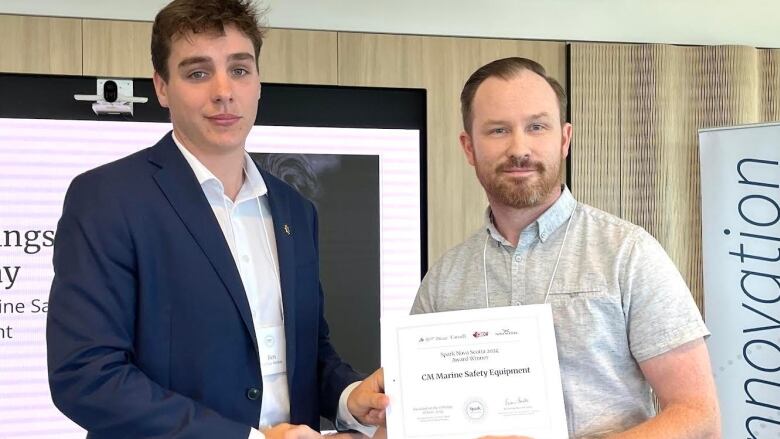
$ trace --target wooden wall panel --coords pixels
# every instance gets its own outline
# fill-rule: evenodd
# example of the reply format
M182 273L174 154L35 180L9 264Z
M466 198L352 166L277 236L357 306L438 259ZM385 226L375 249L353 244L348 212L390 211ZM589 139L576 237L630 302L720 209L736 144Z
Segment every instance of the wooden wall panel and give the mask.
M302 31L278 29L269 29L261 53L260 67L263 82L314 84L337 84L337 49L335 32ZM153 73L150 54L151 34L152 24L147 22L114 21L109 20L84 20L84 74L95 76L132 77L151 77Z
M476 68L495 59L511 56L522 56L534 59L543 64L562 84L566 84L566 67L565 44L555 42L537 42L508 40L349 33L339 33L339 85L406 87L426 88L428 101L428 211L429 263L433 262L447 249L457 244L481 225L487 201L471 167L466 162L458 142L458 136L462 130L459 97L464 82Z
M78 75L82 74L82 31L81 20L77 19L0 15L0 71L16 73L55 74Z
M571 92L570 101L573 130L573 137L570 151L572 190L579 201L598 207L615 215L621 215L621 200L619 190L605 190L605 188L619 188L621 171L620 124L620 83L619 79L620 65L618 53L620 49L608 44L576 44L571 46L570 52L571 62L581 67L571 78Z
M266 35L261 52L260 61L261 80L265 82L284 83L337 85L338 81L337 58L337 32L293 30L281 29L269 29Z
M578 125L584 125L584 133L575 139L577 150L588 154L573 154L573 188L586 188L594 194L582 198L647 229L663 246L686 280L699 307L703 302L699 163L697 130L701 128L736 125L770 121L777 116L779 89L776 74L778 70L777 51L733 46L686 47L665 45L601 44L575 43L571 49L572 92L575 104L572 108L576 134ZM614 172L600 167L605 163L618 168Z
M144 22L84 19L83 23L84 31L84 76L98 76L151 78L153 73L150 54L151 34L152 23Z
M763 72L760 90L759 99L764 102L761 115L762 120L769 121L780 121L780 91L777 90L777 84L780 79L780 49L764 49L760 55L760 71Z
M424 37L416 36L352 33L342 33L338 35L339 66L339 85L371 86L378 85L390 87L406 87L423 88L430 78L423 78L424 74L429 72L425 67L426 63L423 54L423 45Z

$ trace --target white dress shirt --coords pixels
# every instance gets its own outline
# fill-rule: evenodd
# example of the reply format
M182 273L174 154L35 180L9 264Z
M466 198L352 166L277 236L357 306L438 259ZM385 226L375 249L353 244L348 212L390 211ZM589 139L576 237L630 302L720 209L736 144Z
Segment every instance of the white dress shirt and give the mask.
M255 333L259 334L266 328L283 325L283 310L274 227L265 183L254 162L246 152L244 162L244 181L235 201L226 196L222 182L179 142L174 133L174 141L196 176L225 237L239 272L247 297L252 316ZM259 425L262 430L290 420L290 403L286 368L284 372L262 376L263 390ZM337 416L337 425L341 428L357 430L371 436L376 429L360 425L346 407L347 397L358 383L353 383L344 390L340 398ZM249 439L261 439L265 437L259 430L251 429ZM281 339L276 341L279 346L285 346L284 331L281 331ZM259 342L258 347L262 351L265 347Z

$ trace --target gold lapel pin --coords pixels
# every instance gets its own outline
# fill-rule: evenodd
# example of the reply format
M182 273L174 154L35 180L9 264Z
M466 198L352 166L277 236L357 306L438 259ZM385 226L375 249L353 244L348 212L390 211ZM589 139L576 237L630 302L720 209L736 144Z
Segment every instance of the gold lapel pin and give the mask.
M291 230L290 226L288 224L284 224L283 227L284 232L287 236L291 236L292 233Z

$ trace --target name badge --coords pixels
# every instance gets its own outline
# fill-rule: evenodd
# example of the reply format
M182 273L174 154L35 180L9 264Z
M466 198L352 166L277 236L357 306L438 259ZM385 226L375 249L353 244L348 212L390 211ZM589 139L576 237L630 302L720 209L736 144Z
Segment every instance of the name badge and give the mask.
M261 371L263 376L273 375L281 373L286 373L286 349L284 325L265 327L260 329L258 335L258 344L260 357Z

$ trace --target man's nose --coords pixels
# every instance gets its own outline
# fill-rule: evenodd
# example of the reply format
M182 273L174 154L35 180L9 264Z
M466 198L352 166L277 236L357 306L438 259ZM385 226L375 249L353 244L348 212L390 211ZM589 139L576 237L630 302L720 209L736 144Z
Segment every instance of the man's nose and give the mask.
M515 130L512 134L507 145L506 155L510 157L519 157L530 156L531 152L530 141L529 137L522 132Z
M213 82L212 97L213 101L221 103L226 102L231 102L233 99L233 95L232 84L229 77L225 74L215 74Z

